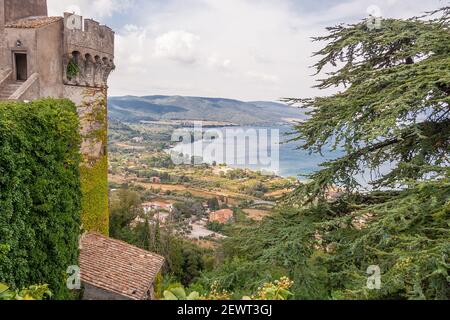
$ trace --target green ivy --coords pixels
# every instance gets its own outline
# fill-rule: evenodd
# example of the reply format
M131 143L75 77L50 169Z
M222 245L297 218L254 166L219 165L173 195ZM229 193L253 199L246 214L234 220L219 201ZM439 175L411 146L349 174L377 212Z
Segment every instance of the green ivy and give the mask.
M80 231L81 195L79 170L81 158L79 151L80 146L79 123L75 105L67 100L44 99L30 103L10 102L0 103L0 282L7 283L13 290L24 288L33 283L47 283L57 299L67 298L69 293L66 287L66 271L69 266L78 264L78 238Z
M107 152L103 152L101 156L86 154L81 168L82 206L82 218L83 228L88 231L94 231L99 232L105 235L109 235L109 208L108 191L108 161ZM84 101L81 106L88 110L80 120L82 124L88 123L96 128L82 135L82 138L91 143L102 142L102 149L106 149L107 143L107 93L104 88L101 89L88 89L83 92Z
M70 80L74 78L80 73L80 69L78 65L72 60L70 60L67 67L67 71L66 71L68 79Z
M82 204L83 212L82 217L83 229L90 231L95 231L107 235L109 234L109 222L108 181L107 177L108 167L108 161L107 156L103 156L93 167L89 167L85 164L81 166L81 185L83 197L82 198Z

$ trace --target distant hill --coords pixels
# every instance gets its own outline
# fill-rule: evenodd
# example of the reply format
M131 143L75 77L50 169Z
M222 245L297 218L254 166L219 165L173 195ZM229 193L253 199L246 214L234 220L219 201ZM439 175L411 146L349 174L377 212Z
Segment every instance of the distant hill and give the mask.
M280 103L260 101L246 102L229 99L174 96L146 96L142 97L130 96L125 96L121 97L112 97L108 99L108 110L110 119L132 122L166 120L203 120L227 122L242 125L266 125L285 122L289 119L305 119L304 114L298 109Z

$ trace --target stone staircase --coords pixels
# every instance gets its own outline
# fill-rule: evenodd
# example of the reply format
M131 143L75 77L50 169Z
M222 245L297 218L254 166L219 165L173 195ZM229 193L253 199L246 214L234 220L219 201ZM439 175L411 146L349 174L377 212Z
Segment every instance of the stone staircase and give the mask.
M0 88L0 100L8 100L11 96L13 94L20 88L23 83L24 82L16 82L10 81L6 83L1 87Z

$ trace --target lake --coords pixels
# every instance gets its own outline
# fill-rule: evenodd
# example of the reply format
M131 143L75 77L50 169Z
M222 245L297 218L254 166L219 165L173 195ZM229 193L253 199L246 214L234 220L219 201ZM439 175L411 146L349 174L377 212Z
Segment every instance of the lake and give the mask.
M197 162L225 164L233 168L240 168L273 173L285 177L297 177L304 179L301 175L310 174L318 170L321 163L338 158L342 154L338 152L333 152L329 149L324 151L322 156L315 154L311 155L306 151L298 149L300 142L287 142L294 137L287 134L293 130L288 125L274 128L266 127L243 127L204 129L193 143L190 137L193 133L193 129L184 129L190 132L189 138L185 139L170 150L182 156L189 161L193 157L197 158ZM173 141L181 141L182 133Z

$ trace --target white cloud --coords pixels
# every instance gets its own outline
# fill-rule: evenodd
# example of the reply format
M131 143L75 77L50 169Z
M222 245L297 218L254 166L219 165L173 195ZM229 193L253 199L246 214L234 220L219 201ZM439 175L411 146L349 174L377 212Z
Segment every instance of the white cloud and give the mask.
M112 16L113 13L126 9L131 7L132 3L132 1L128 0L95 0L93 1L92 2L92 6L94 11L99 13L103 16Z
M248 71L245 75L256 80L264 82L272 83L276 83L280 81L280 80L277 75L272 75L259 72L252 71Z
M314 3L304 0L137 0L130 1L110 0L49 0L51 13L60 15L69 4L79 6L85 17L94 17L104 22L105 17L124 27L116 29L116 62L118 69L111 75L110 92L113 96L126 94L145 95L153 94L209 96L236 98L246 100L276 100L283 97L306 97L318 94L317 90L312 88L315 83L311 75L314 71L309 67L317 61L311 55L323 45L311 42L311 37L324 33L324 27L342 22L355 22L367 17L367 10L372 5L379 7L383 15L390 17L406 18L443 5L441 0L412 0L408 1L388 0L341 0L328 7L320 2Z
M133 0L48 0L49 14L53 16L59 16L66 12L74 12L77 14L82 15L86 17L98 18L107 17L111 17L114 13L128 9L129 9L133 6L134 2Z
M192 63L196 62L198 58L196 50L196 45L200 38L194 34L181 30L176 31L171 31L164 34L156 38L155 43L154 52L156 57L161 58L165 58L184 63Z
M229 59L225 59L216 54L213 54L209 56L207 60L207 65L212 68L214 69L223 70L229 70L232 64L231 60Z

